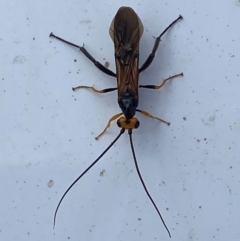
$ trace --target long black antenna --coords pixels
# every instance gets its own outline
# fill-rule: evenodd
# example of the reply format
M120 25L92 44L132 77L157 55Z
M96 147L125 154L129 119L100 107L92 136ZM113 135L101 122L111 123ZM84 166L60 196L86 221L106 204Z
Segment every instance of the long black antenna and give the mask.
M136 169L141 182L147 195L155 208L164 226L168 233L170 238L171 238L171 235L169 230L166 224L165 223L163 218L159 210L154 201L149 193L145 184L142 177L138 166L136 157L133 144L132 137L132 129L129 129L128 131L129 135L131 148L135 164Z
M106 153L117 141L120 137L125 131L125 130L123 127L120 131L120 132L116 138L114 140L102 153L86 170L74 181L64 193L61 198L59 202L55 211L54 217L54 221L53 228L54 229L56 221L56 216L61 203L66 195L70 190L84 175L85 174L102 158Z

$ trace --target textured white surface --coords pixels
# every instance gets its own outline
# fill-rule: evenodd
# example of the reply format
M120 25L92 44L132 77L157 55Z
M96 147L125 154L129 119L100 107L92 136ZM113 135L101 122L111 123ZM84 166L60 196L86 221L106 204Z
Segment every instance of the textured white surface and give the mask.
M240 152L240 94L239 66L240 60L240 2L235 0L191 1L182 0L176 1L123 1L45 1L16 0L0 2L0 47L1 51L0 66L0 191L0 239L5 241L42 240L46 241L61 240L112 240L170 240L153 207L144 192L135 170L126 133L109 152L68 194L60 207L55 230L52 229L54 211L61 196L69 185L106 147L115 137L119 131L115 123L98 142L93 138L102 130L111 116L119 112L116 93L99 95L86 90L72 92L71 87L78 85L93 85L100 89L117 86L115 79L103 74L77 50L47 36L52 32L79 45L83 43L90 53L101 63L109 62L111 70L115 71L113 45L108 33L109 26L119 6L130 6L137 12L143 23L145 29L141 42L140 63L144 61L150 52L154 42L153 36L160 34L168 24L180 14L185 18L174 26L163 38L151 67L140 75L140 84L157 84L164 78L183 71L185 76L172 81L158 91L140 89L140 108L171 122L171 127L139 115L141 127L133 133L135 149L142 175L172 234L172 240L199 240L238 241L240 222L240 196L239 192Z

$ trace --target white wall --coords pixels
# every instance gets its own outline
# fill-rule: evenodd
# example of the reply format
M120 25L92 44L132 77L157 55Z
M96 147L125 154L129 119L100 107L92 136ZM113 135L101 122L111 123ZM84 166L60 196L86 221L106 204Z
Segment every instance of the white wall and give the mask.
M240 82L239 78L240 70L240 2L220 0L206 1L132 1L60 1L2 0L0 4L0 46L1 51L0 68L0 239L6 241L42 240L46 241L61 240L105 241L136 240L169 240L168 235L152 205L144 192L135 169L127 134L125 134L91 171L69 192L59 209L55 230L52 229L54 211L61 196L74 179L106 148L120 131L115 122L98 142L93 138L102 131L110 117L120 111L117 102L117 92L99 95L87 90L72 92L71 87L79 85L93 85L98 89L116 87L116 80L102 73L78 50L49 37L50 31L79 45L84 43L89 52L101 63L110 62L109 68L115 72L113 44L107 32L113 17L120 6L130 6L137 12L145 27L141 43L140 63L144 62L151 50L156 36L180 14L184 17L163 37L154 61L149 69L141 73L140 84L159 84L163 78L184 71L184 77L173 80L159 91L140 89L140 108L171 122L170 127L137 114L142 126L133 132L135 151L143 177L171 232L172 240L239 241L240 213L239 175L240 121Z

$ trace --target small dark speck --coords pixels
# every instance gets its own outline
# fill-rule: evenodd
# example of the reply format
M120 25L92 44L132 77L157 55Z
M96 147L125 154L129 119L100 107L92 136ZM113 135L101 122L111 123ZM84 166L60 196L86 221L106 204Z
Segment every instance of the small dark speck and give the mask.
M74 58L74 62L77 62L76 58L75 60Z
M169 210L169 208L166 208L166 210Z
M48 185L49 188L53 187L54 183L54 181L52 180L50 180L47 185Z
M200 141L200 139L197 139L198 144Z
M107 60L104 65L107 69L108 68L110 64Z
M141 218L138 218L139 221L141 221Z
M69 139L69 143L71 140L72 139Z
M188 119L186 117L182 117L184 118L182 119L186 121Z
M208 140L206 139L208 138L204 138L204 141Z
M234 167L230 166L230 170L231 169Z
M104 169L100 172L100 176L104 176L105 170Z
M35 40L35 37L32 39Z
M200 209L203 207L199 206L199 210Z

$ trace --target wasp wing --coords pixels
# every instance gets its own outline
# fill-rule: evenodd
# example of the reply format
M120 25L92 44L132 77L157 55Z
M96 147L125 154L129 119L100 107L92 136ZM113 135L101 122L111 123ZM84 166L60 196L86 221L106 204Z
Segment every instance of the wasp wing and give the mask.
M143 27L142 23L140 19L133 9L128 7L121 7L116 14L111 24L109 31L111 37L114 43L115 50L116 66L117 77L118 87L118 93L120 97L127 89L138 97L138 79L139 73L138 69L139 61L139 42L141 37L143 33Z
M115 47L115 51L119 49L116 49L119 45L129 46L134 45L132 46L138 47L139 45L139 41L143 33L144 28L142 23L140 19L133 9L129 7L121 7L116 14L112 21L109 31L109 33L114 43Z

